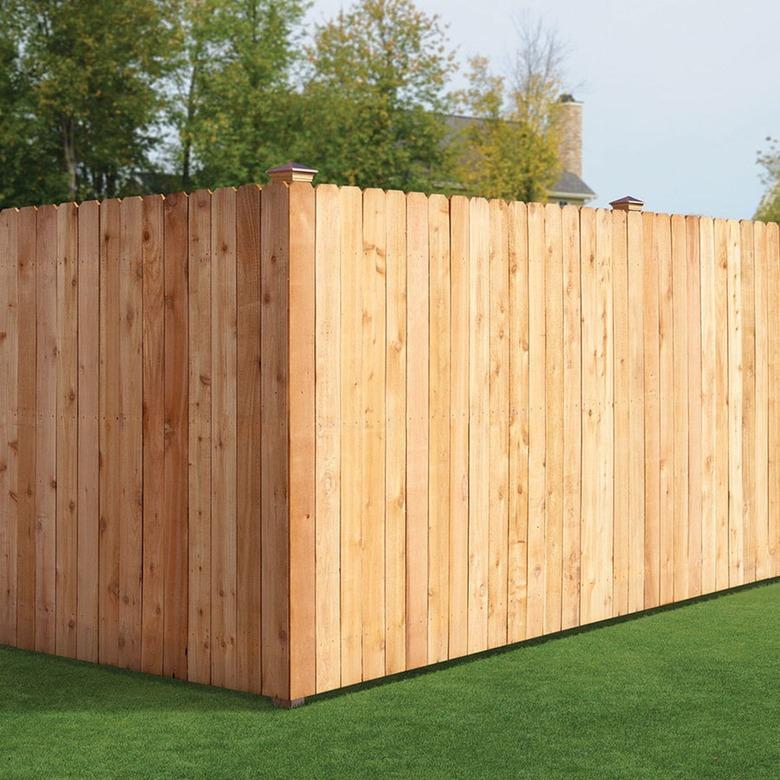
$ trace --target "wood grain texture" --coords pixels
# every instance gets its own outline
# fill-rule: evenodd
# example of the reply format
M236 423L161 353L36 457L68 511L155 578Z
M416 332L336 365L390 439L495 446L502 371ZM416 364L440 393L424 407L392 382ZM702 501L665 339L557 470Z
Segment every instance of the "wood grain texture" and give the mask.
M386 311L385 464L385 653L386 674L396 673L406 668L406 437L407 311L407 295L406 196L400 191L386 192Z
M615 616L628 613L630 576L630 482L631 478L630 459L631 449L630 426L630 390L628 268L628 253L627 212L615 211L612 215L612 238L613 274L612 297L614 312L614 393L615 397L614 418L614 501L613 560L614 564L613 607Z
M56 569L56 653L75 659L78 653L78 388L78 214L76 204L64 204L57 209L57 260L56 363L56 532L55 547Z
M262 685L264 694L284 699L290 699L289 594L289 462L288 458L289 414L288 380L289 376L289 322L288 317L290 226L289 189L279 182L263 188L261 206L261 423L262 428L261 459L263 463L261 488L262 578Z
M563 330L563 256L562 211L557 205L547 204L545 211L545 376L545 560L544 634L561 630L562 581L563 576L562 557L564 467L564 387L563 383L564 359Z
M135 670L141 669L142 632L143 490L143 435L142 426L143 392L143 206L141 198L128 198L121 202L121 239L119 263L119 470L118 478L119 512L119 665Z
M716 589L717 537L716 436L717 404L716 369L716 265L713 220L702 217L699 227L700 298L701 398L701 518L702 522L701 545L701 583L702 593L711 593Z
M581 622L585 623L601 620L612 615L613 602L614 410L614 367L612 231L611 213L602 210L590 213L582 212L583 368L583 491ZM584 469L588 461L588 474Z
M201 189L189 197L188 274L188 342L189 362L188 391L189 420L188 521L188 680L208 684L211 679L212 628L211 623L211 480L212 472L211 415L212 351L211 300L212 296L211 251L211 193Z
M490 342L489 425L490 494L488 562L488 647L496 647L507 643L508 532L508 489L509 467L508 449L509 399L509 285L507 207L503 201L491 200L489 204L490 237L489 242L489 338Z
M363 555L362 617L363 679L373 679L385 675L385 446L386 274L386 204L384 191L369 188L363 194L363 227L361 263L358 270L362 285L361 373L359 379L362 392L362 419L361 442L363 483L360 516L362 525Z
M450 492L449 543L449 611L448 620L449 632L448 657L458 657L466 654L468 645L468 567L469 509L469 310L470 288L469 264L470 258L469 199L457 195L450 200L450 389L450 469L449 478Z
M529 419L528 476L527 590L526 637L531 638L541 635L544 630L546 573L545 569L546 555L545 527L546 397L545 294L545 258L544 207L538 204L528 204L528 316L529 372L528 409Z
M316 328L315 339L316 361L316 578L316 691L336 689L341 681L340 594L340 497L341 475L340 386L341 296L340 251L341 246L339 192L335 185L320 185L316 190ZM395 575L403 580L405 574L393 568ZM388 299L390 295L390 270L388 266ZM392 529L397 531L398 521L394 518ZM393 544L392 551L397 554L400 550ZM388 589L391 580L388 565ZM388 451L392 445L388 437Z
M673 600L683 600L689 596L689 578L688 559L689 555L688 478L688 432L689 426L688 411L688 338L687 247L685 218L675 214L671 219L672 247L672 288L673 292L672 321L673 336L672 341L673 360L672 379L673 448L672 487L674 512L673 521Z
M188 522L189 518L189 305L188 275L189 269L189 199L184 193L166 196L163 206L164 234L164 338L165 342L164 387L164 468L165 499L163 542L164 546L163 665L164 675L188 680L189 558Z
M753 224L743 220L739 223L741 290L741 326L742 348L741 358L742 380L742 500L742 514L734 520L742 524L743 549L742 556L742 576L745 583L755 580L755 533L757 501L756 497L757 489L755 465L754 461L757 435L756 426L756 315Z
M100 205L95 200L79 205L78 214L78 462L78 537L77 652L79 659L94 662L98 661L99 548L100 526L99 491L100 479L100 407L100 322L99 293L102 288L100 280Z
M565 206L562 212L563 251L563 486L562 573L562 606L561 629L579 626L580 618L580 570L581 472L582 466L581 443L582 384L580 253L579 211L573 206Z
M645 421L644 286L644 268L646 261L643 252L644 245L643 218L641 214L629 213L627 217L628 315L628 418L629 456L628 481L628 527L629 543L628 556L629 570L628 593L628 612L635 612L644 608L645 559L644 552L645 526Z
M528 478L529 414L528 401L529 379L529 353L528 288L529 277L528 246L528 218L525 204L513 203L509 205L508 222L509 288L509 374L509 501L507 638L510 643L525 639L527 620L527 590L528 562L527 551L528 529Z
M165 313L164 308L163 197L149 196L143 199L142 220L143 318L143 565L141 669L148 673L162 675L164 646L164 559L165 471L164 467L165 447L165 389L164 376L165 354L164 325Z
M17 487L17 616L17 644L21 649L35 650L36 549L35 540L36 506L36 362L33 357L36 353L36 244L37 210L29 206L20 210L17 216L17 302L18 306L17 399L18 482Z
M659 351L660 473L659 534L660 565L659 580L660 603L664 605L674 600L674 441L675 437L674 350L674 296L670 217L666 215L657 215L654 231L654 243L659 275Z
M119 321L120 299L120 203L111 199L100 204L100 358L99 370L100 378L99 398L100 420L100 486L99 589L99 661L104 664L118 665L119 595L119 449L120 396Z
M315 472L315 400L313 390L315 376L315 192L309 183L299 182L290 184L289 193L289 348L289 522L290 695L292 699L306 696L316 689L315 584L316 569L315 514L316 487ZM382 643L384 625L381 619L375 634ZM374 501L381 506L381 480ZM384 337L382 333L380 349L384 355ZM384 414L383 409L377 412L381 421ZM380 472L380 481L384 475L383 467ZM378 567L383 576L381 561Z
M429 252L429 398L428 421L429 430L428 491L429 558L428 573L428 662L434 663L448 659L449 635L450 529L451 505L451 415L451 307L450 226L449 201L442 195L432 195L428 200Z
M725 220L714 220L714 231L716 283L715 288L715 338L716 433L715 446L716 456L715 473L716 495L716 588L728 588L730 579L730 557L729 553L730 535L729 522L730 500L729 493L730 467L729 384L729 324L729 225Z
M236 602L236 684L240 689L258 693L262 691L261 625L262 589L260 562L262 558L261 507L262 462L261 457L261 328L260 247L261 191L255 184L238 188L236 199L236 356L236 534L237 543Z
M35 649L40 652L55 653L56 563L56 520L57 498L56 469L57 353L57 257L58 253L57 210L55 206L43 206L38 211L36 254L36 354L35 371L36 396L35 431L36 448L35 469Z
M362 680L362 608L360 595L363 581L361 498L363 487L362 464L362 393L359 379L361 375L362 295L361 279L362 237L362 194L357 188L341 188L340 193L341 247L341 351L340 358L341 368L340 409L341 425L341 555L341 685L350 685Z
M469 495L468 653L477 652L488 647L488 589L489 497L489 267L489 207L486 199L476 198L470 202L469 247L470 300L469 305L469 328L470 334L469 357Z
M768 380L770 389L768 404L768 479L769 483L768 518L769 555L772 576L780 576L780 406L775 389L780 381L780 307L773 302L780 300L780 230L777 224L769 224L766 229L766 244L768 275L768 297L773 303L769 308L768 339L769 360L768 365Z
M729 219L727 226L728 306L728 424L729 477L728 540L729 586L733 587L744 583L744 519L743 442L744 385L743 350L744 342L742 334L744 327L740 230L738 222Z
M687 326L688 422L688 456L687 471L688 493L688 557L686 563L688 574L688 593L691 598L702 594L702 474L703 470L702 453L702 362L700 248L699 219L691 216L685 220L687 234L686 247L687 269L687 299L686 304Z
M17 566L18 522L17 497L18 452L17 433L18 423L17 376L18 324L17 275L18 213L14 208L0 211L0 333L5 334L0 341L0 446L0 644L15 645L17 640Z
M644 389L644 518L645 522L644 539L644 607L649 608L660 604L660 346L659 269L655 236L656 218L654 214L642 214L644 264L642 269L643 313Z
M237 534L236 469L237 464L236 417L237 408L236 383L237 370L236 353L237 316L236 311L236 190L222 187L211 195L211 536L210 540L211 562L211 679L213 684L229 688L237 687L236 635L237 629Z
M768 411L770 387L768 381L769 343L769 313L767 245L767 231L765 223L757 222L751 225L754 235L755 341L755 490L754 540L755 550L755 568L754 579L759 580L772 576L769 537L768 506L770 485L768 479Z
M406 468L407 508L406 603L406 668L416 668L428 662L428 593L429 540L428 536L429 508L428 460L429 452L429 230L428 199L420 193L407 194L407 460Z

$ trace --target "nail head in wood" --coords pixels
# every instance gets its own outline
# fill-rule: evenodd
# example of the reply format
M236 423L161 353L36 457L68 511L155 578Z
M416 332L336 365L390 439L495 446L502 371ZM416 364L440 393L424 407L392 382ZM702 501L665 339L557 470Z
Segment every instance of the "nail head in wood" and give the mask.
M311 183L314 177L318 173L317 169L310 168L299 163L293 162L288 162L267 170L266 172L272 181L289 182L306 182Z
M632 211L641 211L644 205L644 202L632 196L625 196L609 203L613 210Z

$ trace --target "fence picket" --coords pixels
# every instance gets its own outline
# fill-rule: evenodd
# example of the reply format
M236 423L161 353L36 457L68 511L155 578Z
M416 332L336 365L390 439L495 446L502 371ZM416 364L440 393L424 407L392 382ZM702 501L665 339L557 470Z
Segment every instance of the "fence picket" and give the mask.
M165 448L164 313L163 197L149 196L143 199L142 212L143 328L143 512L143 569L141 667L146 673L163 674L164 617L164 548L165 485L164 452Z
M181 679L188 679L189 555L188 527L189 515L189 335L188 269L189 261L189 199L184 193L166 196L163 206L164 232L164 337L165 341L164 390L165 437L164 464L165 503L164 512L164 599L163 613L164 627L163 674Z
M528 406L529 366L528 274L529 270L528 217L526 204L513 203L509 205L508 251L509 255L509 359L510 363L509 392L509 484L508 591L507 618L509 643L525 639L527 618L528 532L528 482L529 410ZM576 271L579 278L579 266Z
M428 202L430 291L429 318L429 460L428 468L429 556L428 590L429 596L428 633L428 662L439 662L447 659L449 639L450 513L451 490L450 479L450 433L451 429L450 406L451 389L450 384L450 228L449 201L443 195L431 195Z
M56 320L57 366L56 389L56 494L57 498L55 555L56 559L56 650L59 655L76 658L78 654L78 461L71 453L78 450L78 217L76 204L62 204L57 210L57 303Z
M545 607L544 603L546 576L545 564L546 552L545 525L546 393L545 304L545 274L544 207L538 204L528 204L528 312L529 376L528 407L529 411L528 480L528 549L526 637L531 638L543 634Z
M415 668L428 662L428 580L429 558L428 529L429 395L429 234L428 199L420 193L407 194L407 467L406 475L407 495L406 660L407 668Z
M448 649L449 657L466 655L468 646L469 496L469 317L470 283L470 204L467 198L456 196L450 200L450 284L450 395L451 401L450 424L450 517Z
M100 278L100 205L95 201L80 204L78 211L78 430L78 563L78 656L81 660L98 662L98 643L100 531L100 426L99 418L100 377L99 370L101 356L99 296L94 291L102 289Z
M386 673L393 674L406 668L406 432L407 310L406 195L398 190L386 193L386 377L385 400L386 427L385 486L385 553L386 557L385 610ZM335 309L335 328L339 327L339 312ZM334 575L338 583L338 570ZM338 233L333 240L338 242Z

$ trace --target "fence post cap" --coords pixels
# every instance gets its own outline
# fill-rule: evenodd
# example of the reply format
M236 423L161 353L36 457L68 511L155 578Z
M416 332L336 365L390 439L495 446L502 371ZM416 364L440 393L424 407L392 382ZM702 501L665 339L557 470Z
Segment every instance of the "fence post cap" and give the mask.
M644 205L644 201L629 195L626 195L609 203L613 210L632 211L641 211Z
M314 177L319 171L296 162L290 161L281 165L268 169L266 172L272 181L289 182L307 182L311 183Z

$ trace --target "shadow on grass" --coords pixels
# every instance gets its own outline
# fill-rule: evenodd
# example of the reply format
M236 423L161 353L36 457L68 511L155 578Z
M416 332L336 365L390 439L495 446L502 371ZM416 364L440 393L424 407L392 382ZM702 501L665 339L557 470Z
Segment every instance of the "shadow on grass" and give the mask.
M279 713L273 706L270 698L248 693L234 691L65 658L45 655L0 645L0 720L4 714L40 711L57 712L73 712L82 711L127 714L146 710L179 712L240 711Z
M159 712L250 712L267 716L287 717L288 712L274 708L269 698L253 694L238 692L53 656L47 656L14 648L0 646L0 715L40 712L100 712L125 715L152 710ZM736 593L780 583L778 577L656 608L496 648L309 697L306 704L317 705L343 696L430 674L454 667L475 663L480 660L594 631L730 596Z
M780 577L775 577L695 597L685 600L601 621L498 647L391 675L316 695L306 699L307 705L336 698L347 693L353 693L387 685L398 681L412 679L455 667L464 666L488 658L495 657L524 648L538 646L570 637L580 635L639 620L656 615L672 612L689 606L718 600L739 593L774 585L780 583Z

